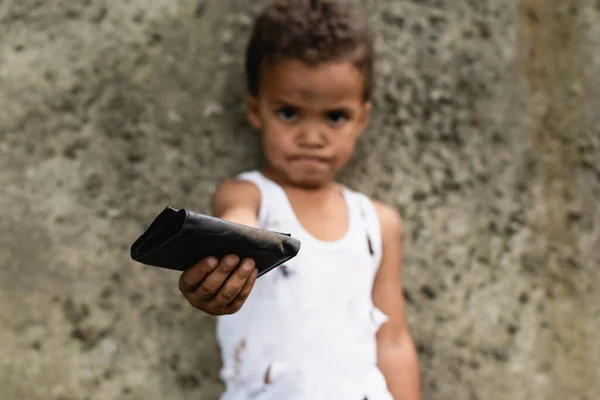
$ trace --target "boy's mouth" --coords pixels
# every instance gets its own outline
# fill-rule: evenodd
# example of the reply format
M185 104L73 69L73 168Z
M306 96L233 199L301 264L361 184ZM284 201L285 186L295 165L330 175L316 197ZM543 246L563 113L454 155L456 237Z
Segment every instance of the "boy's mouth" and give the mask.
M328 163L328 159L324 157L310 156L292 156L294 157L290 157L290 161L297 163L299 163L305 165L320 165Z

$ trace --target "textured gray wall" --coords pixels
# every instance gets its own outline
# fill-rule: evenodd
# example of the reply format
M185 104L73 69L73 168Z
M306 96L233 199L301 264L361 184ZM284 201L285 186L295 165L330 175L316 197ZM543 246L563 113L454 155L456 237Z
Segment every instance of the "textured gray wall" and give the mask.
M245 126L241 64L252 12L262 2L235 0L104 0L3 0L0 9L0 399L215 399L221 388L218 378L219 359L213 333L213 320L189 308L177 291L177 274L136 265L128 259L128 247L149 220L167 204L207 211L209 195L219 179L258 165L257 137ZM600 258L600 117L594 113L600 105L600 3L584 0L459 0L363 0L378 34L379 74L374 117L353 164L344 173L343 182L396 206L406 218L406 294L409 322L419 349L423 376L424 399L546 399L596 399L600 388L600 307L597 302Z

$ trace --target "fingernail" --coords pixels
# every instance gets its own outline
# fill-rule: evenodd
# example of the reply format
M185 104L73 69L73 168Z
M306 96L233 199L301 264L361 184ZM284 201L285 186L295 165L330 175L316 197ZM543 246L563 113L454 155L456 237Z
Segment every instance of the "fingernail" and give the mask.
M213 268L217 266L218 262L219 261L215 258L212 257L207 260L208 267Z
M255 267L255 263L251 260L246 260L243 265L242 267L244 271L250 273Z
M227 257L227 263L233 266L237 265L239 262L240 261L238 256L236 255L230 255L228 256Z

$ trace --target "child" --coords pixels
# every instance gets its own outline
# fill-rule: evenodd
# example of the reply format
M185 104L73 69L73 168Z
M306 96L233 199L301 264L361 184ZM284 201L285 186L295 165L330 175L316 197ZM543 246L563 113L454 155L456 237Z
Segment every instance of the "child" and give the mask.
M373 80L373 48L366 22L351 10L332 0L290 0L274 2L266 8L256 21L247 51L248 116L251 125L261 133L266 166L263 170L246 172L219 185L213 197L212 212L216 217L250 226L289 233L303 242L298 256L256 280L257 271L252 260L230 255L218 260L210 257L182 274L179 288L193 306L211 315L218 315L217 333L223 360L221 376L227 387L221 400L294 400L416 400L420 398L418 363L415 348L405 322L401 276L402 254L402 222L395 210L334 182L335 175L348 162L358 138L368 121Z

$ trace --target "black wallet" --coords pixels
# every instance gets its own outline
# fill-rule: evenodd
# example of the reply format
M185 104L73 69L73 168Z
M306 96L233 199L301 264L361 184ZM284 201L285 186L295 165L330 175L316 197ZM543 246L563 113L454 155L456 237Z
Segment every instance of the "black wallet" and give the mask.
M131 258L135 261L147 265L174 270L183 271L210 255L220 259L228 254L235 254L242 258L252 258L261 276L296 256L300 249L300 241L288 234L250 227L230 222L210 216L197 213L184 209L166 207L132 245L130 251Z

